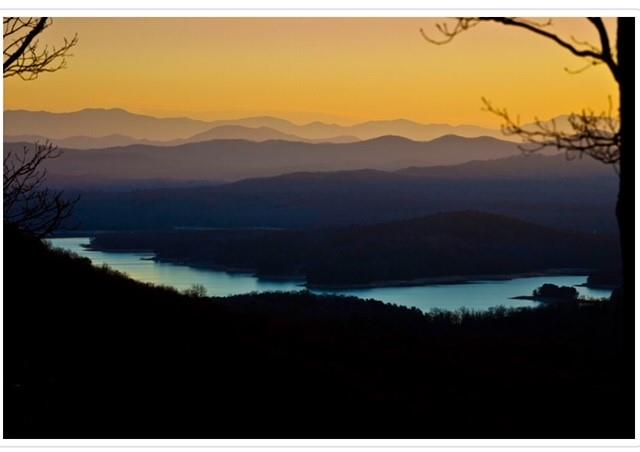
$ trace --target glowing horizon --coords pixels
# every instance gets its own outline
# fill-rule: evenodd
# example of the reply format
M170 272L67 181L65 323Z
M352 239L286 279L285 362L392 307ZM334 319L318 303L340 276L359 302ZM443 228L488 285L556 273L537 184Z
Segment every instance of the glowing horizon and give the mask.
M375 120L406 119L423 123L471 124L496 128L501 120L482 110L481 96L529 121L536 117L545 119L588 108L600 111L609 109L609 97L617 105L616 84L603 65L572 75L563 68L580 69L586 63L544 38L496 24L482 24L441 47L427 43L419 33L420 28L435 36L435 22L442 19L418 18L55 18L40 43L53 45L77 32L80 40L65 69L28 83L15 77L4 80L4 108L64 112L93 108L116 108L157 117L186 117L208 120L274 115L299 124L318 121L346 124ZM596 30L583 19L555 19L554 29L579 41L597 42Z

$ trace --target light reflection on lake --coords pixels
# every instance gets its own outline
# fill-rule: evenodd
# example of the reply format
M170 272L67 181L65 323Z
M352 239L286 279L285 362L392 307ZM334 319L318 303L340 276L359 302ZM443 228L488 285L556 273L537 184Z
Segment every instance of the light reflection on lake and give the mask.
M511 300L511 296L530 295L533 290L544 283L571 286L584 283L587 279L583 274L575 276L552 276L519 278L502 281L481 281L463 284L433 285L336 290L326 290L312 289L313 293L334 293L374 299L409 307L416 307L424 311L433 309L452 310L463 308L480 311L499 306L514 307L534 307L538 303L525 300ZM51 239L52 245L88 258L96 265L108 264L111 268L124 272L134 279L145 282L170 286L183 290L195 284L203 285L210 296L224 296L257 291L293 291L305 289L300 281L267 281L259 279L250 274L240 274L152 261L153 253L136 253L130 252L118 253L87 250L83 245L89 244L91 238L61 238ZM611 291L579 287L575 287L582 296L597 298L610 296Z

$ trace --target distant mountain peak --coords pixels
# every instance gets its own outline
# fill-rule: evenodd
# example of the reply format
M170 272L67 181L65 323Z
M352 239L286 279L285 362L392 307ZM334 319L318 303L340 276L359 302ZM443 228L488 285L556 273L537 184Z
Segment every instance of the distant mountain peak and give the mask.
M82 112L104 112L102 111L111 112L115 112L131 114L136 114L122 108L116 107L107 108L97 107L88 107L77 111Z
M420 125L420 123L404 118L396 118L394 119L382 119L365 121L360 125L372 125L389 124L393 124L416 125Z
M363 140L362 142L371 143L411 143L417 141L401 136L397 135L393 135L384 135L372 138L367 140Z
M138 113L134 113L118 107L110 108L89 107L75 112L52 113L44 111L10 110L5 111L5 134L10 135L38 135L59 139L76 136L98 137L112 135L126 135L136 140L161 141L184 140L218 126L240 126L256 128L267 127L285 135L289 139L296 137L302 141L315 142L345 142L357 140L365 140L390 135L400 136L415 141L429 141L441 136L449 134L471 137L482 135L500 137L500 131L481 127L468 125L426 124L404 118L380 119L349 125L344 125L315 121L304 124L298 124L283 118L267 115L261 115L232 119L221 119L208 121L182 117L156 117Z
M495 142L497 143L506 141L495 137L484 135L473 137L468 137L453 133L450 133L437 137L429 141L436 142L452 141L465 142L474 141Z

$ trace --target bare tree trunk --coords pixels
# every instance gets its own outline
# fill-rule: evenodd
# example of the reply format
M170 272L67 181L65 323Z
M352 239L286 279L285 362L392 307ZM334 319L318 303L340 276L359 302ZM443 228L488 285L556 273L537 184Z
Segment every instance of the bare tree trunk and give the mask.
M619 73L620 119L620 182L616 213L619 228L622 259L622 267L625 275L620 301L622 305L620 310L622 334L625 345L633 347L634 313L634 278L632 272L634 257L634 222L633 207L629 210L627 206L634 206L634 153L635 133L634 129L635 65L635 34L634 17L618 18L617 25L617 50Z

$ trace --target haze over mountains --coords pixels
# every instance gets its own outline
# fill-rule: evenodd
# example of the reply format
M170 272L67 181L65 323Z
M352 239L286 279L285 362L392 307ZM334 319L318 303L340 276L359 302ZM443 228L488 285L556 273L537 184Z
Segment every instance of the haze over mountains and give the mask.
M396 170L408 167L458 164L478 159L493 159L516 155L521 153L516 144L488 137L464 138L457 136L444 136L428 142L419 142L395 136L386 136L375 139L350 143L310 143L274 140L259 142L244 140L216 140L161 147L148 145L135 145L93 150L80 150L66 149L61 157L46 162L46 167L52 176L79 177L92 178L96 181L118 178L135 180L156 179L218 181L223 180L228 181L254 177L261 177L301 171L332 171L361 169ZM28 143L6 143L5 150L21 150L23 146L33 146Z
M568 161L564 155L524 155L516 143L485 135L496 132L471 126L423 125L404 120L368 122L347 127L317 122L301 125L270 116L206 122L187 118L155 118L115 109L88 109L77 112L57 114L45 112L9 111L5 117L5 150L20 151L40 139L54 137L64 152L60 158L44 161L51 186L83 193L74 218L84 229L168 229L178 227L262 227L299 228L373 223L405 219L445 211L475 209L512 216L552 227L597 234L616 234L614 208L617 179L611 167L587 158ZM480 134L484 136L437 135L454 130L458 133Z
M600 177L615 179L615 172L612 166L603 164L589 157L579 155L569 159L565 154L545 155L537 153L535 154L521 154L499 159L475 160L457 165L421 167L410 167L397 171L401 175L429 178L435 178L483 180L494 179L523 180L546 180Z
M207 130L187 138L169 140L165 141L133 138L127 135L115 134L97 137L87 136L72 136L64 138L52 138L41 135L12 135L6 137L5 142L41 142L50 141L60 147L74 149L95 149L128 146L136 144L143 144L155 146L177 146L183 144L200 142L221 139L240 139L258 142L273 140L307 142L320 142L345 143L358 141L357 137L345 135L316 140L307 139L284 133L268 127L248 127L236 125L222 125Z
M387 135L395 135L418 141L431 140L444 135L453 134L466 137L489 136L505 139L500 131L472 125L422 124L404 119L370 121L352 125L343 125L315 122L299 125L283 119L268 116L210 121L205 121L188 118L160 118L132 113L121 109L85 109L76 112L56 113L41 111L11 110L5 111L4 122L5 141L24 141L28 137L47 137L63 147L94 148L139 144L172 145L215 139L244 139L258 141L273 139L300 141L346 142L370 139Z
M569 162L562 155L513 157L484 162L473 162L446 167L418 168L397 171L361 170L329 172L298 172L273 177L255 178L207 187L153 189L125 192L110 192L103 190L83 190L81 202L77 205L74 223L87 230L124 230L188 228L250 228L254 227L285 228L303 228L377 223L448 211L473 209L502 214L561 229L603 234L615 234L617 229L614 213L618 179L610 168L590 159ZM478 164L485 166L482 175L476 178ZM506 169L510 166L515 169L511 172ZM512 177L519 172L522 177Z

